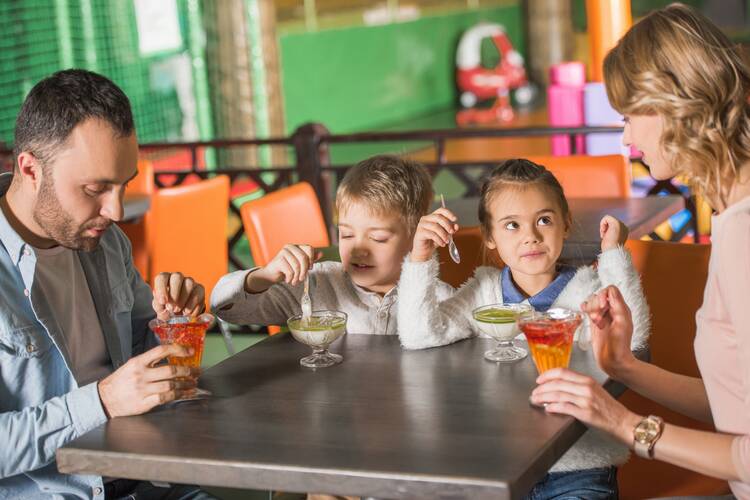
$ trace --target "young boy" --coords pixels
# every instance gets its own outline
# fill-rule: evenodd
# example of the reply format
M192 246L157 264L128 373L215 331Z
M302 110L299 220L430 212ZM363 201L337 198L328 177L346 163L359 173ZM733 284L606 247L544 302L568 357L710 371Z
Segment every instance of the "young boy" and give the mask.
M392 335L397 333L396 312L397 284L405 256L411 249L414 232L420 218L428 212L433 195L430 176L424 167L416 163L396 156L378 155L361 162L348 171L337 191L335 205L338 222L340 262L314 263L316 251L307 245L288 244L264 267L234 272L223 277L214 288L211 298L212 309L220 318L235 324L285 324L288 318L301 313L300 300L306 275L310 272L310 291L314 310L341 310L348 315L347 328L349 333ZM438 293L450 296L450 286L441 282Z

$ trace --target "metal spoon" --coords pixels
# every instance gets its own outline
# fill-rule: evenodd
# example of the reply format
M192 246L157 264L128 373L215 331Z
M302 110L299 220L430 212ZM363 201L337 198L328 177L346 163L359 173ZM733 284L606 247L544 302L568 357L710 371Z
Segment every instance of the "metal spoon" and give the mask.
M303 323L308 323L312 315L312 305L310 296L309 292L310 284L310 275L308 270L304 283L304 287L303 294L301 298L302 320Z
M456 263L460 263L460 255L456 245L455 245L452 235L449 238L449 253L452 260ZM445 203L444 198L442 192L440 196L441 198L441 204L442 208L445 208Z

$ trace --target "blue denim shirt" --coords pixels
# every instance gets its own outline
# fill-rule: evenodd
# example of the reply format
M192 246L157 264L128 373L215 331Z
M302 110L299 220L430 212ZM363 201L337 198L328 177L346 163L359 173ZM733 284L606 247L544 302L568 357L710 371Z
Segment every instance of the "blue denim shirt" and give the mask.
M0 210L0 499L35 498L104 498L102 480L100 476L65 475L57 472L55 454L57 449L107 421L99 398L96 382L79 388L70 368L70 361L60 329L45 297L45 291L34 285L36 258L34 249L19 237ZM154 317L151 290L133 267L130 241L115 224L101 238L99 246L91 252L77 252L90 289L113 369L120 367L130 357L158 344L154 335L149 332L147 322ZM5 195L12 179L9 173L0 176L0 196Z

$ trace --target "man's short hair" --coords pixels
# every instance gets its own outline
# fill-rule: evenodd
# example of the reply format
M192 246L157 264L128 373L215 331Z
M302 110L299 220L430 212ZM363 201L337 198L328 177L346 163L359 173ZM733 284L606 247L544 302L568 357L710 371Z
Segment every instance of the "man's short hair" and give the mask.
M433 200L432 179L425 167L414 161L392 155L376 155L359 163L347 172L337 190L336 199L336 216L354 203L361 203L367 206L375 213L398 213L413 231L416 227L420 218L427 213Z
M129 100L122 90L110 80L98 74L80 69L70 69L55 73L37 83L30 91L23 104L16 120L15 128L14 155L17 161L19 153L29 151L43 163L48 162L66 141L76 126L91 118L99 119L109 124L118 137L127 137L134 132L134 123Z

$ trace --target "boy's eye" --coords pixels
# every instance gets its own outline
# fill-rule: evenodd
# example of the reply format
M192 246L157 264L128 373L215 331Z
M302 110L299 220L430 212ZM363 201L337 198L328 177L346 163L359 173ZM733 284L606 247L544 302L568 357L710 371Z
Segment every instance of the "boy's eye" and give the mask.
M512 221L507 223L506 222L505 229L508 230L514 230L519 228L519 226L517 222Z
M371 240L377 243L385 243L389 240L387 238L385 239L380 238L376 238L372 237Z
M353 237L353 235L347 234L340 234L339 237L341 239L349 239Z
M544 226L552 224L552 218L548 216L542 216L544 217L540 217L538 221L538 225L540 225Z

